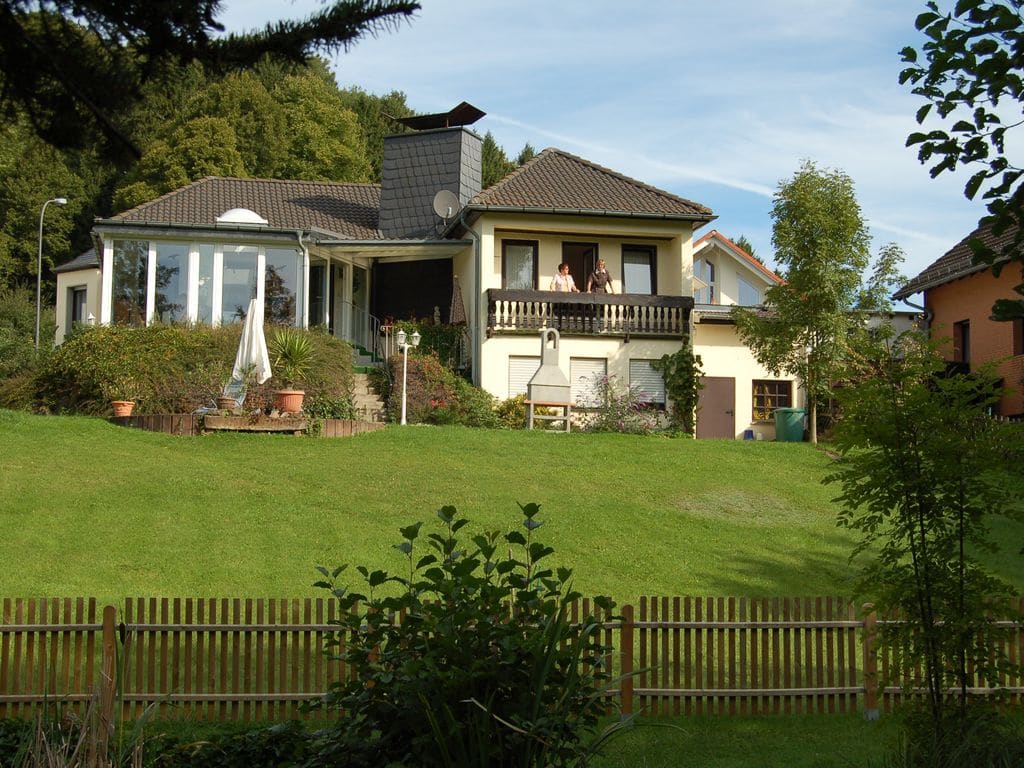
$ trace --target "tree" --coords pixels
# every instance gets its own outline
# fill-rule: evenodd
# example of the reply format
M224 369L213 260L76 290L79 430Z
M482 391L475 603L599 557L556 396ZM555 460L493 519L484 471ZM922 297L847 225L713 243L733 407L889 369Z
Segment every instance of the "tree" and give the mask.
M976 554L995 549L987 528L994 517L1020 515L1020 500L1013 483L1021 457L1021 432L1016 425L999 423L987 416L984 408L998 401L999 390L990 368L970 375L946 375L943 359L919 334L905 334L895 343L884 339L862 349L863 354L851 361L848 378L838 393L843 415L836 429L835 444L843 456L825 482L841 484L839 525L861 534L854 554L868 557L860 577L860 590L883 614L898 613L904 622L884 624L880 641L895 649L888 684L910 683L923 668L930 728L912 765L934 766L1020 764L1016 761L990 762L970 749L988 749L991 731L981 732L968 709L975 678L997 688L1007 669L998 641L1002 632L995 620L1009 617L1011 588L986 572ZM946 704L951 686L956 707L951 718Z
M517 167L507 156L502 148L498 144L489 130L485 135L482 146L482 188L486 189L502 179Z
M336 0L303 21L284 20L268 25L260 32L219 36L224 27L216 21L221 0L128 0L114 4L100 0L53 0L49 2L26 0L0 0L0 104L9 113L22 109L41 138L59 148L81 146L99 134L111 156L142 155L139 148L120 122L128 107L139 100L143 83L164 80L180 66L196 62L218 73L249 68L266 55L297 63L307 61L315 51L331 52L348 47L363 34L391 26L420 9L419 3L408 0Z
M747 238L743 234L733 241L734 244L745 252L750 256L763 265L764 263L762 259L757 254L753 246Z
M516 164L521 166L536 156L537 153L534 147L528 141L521 150L516 159Z
M958 0L952 13L942 14L934 0L925 3L928 10L917 17L914 25L928 37L920 52L911 45L902 49L901 58L908 66L900 72L900 84L912 84L912 92L927 101L917 112L916 119L922 125L936 118L950 126L909 134L906 145L919 147L918 156L922 164L934 163L929 170L933 177L962 168L973 170L965 185L965 195L972 200L980 193L987 202L988 215L982 218L979 225L990 227L996 235L1013 231L1012 240L1000 253L976 239L971 242L975 262L990 264L997 277L1007 260L1024 263L1024 168L1013 161L1007 149L1008 132L1024 124L1024 29L1023 0ZM994 305L995 319L1007 320L1024 317L1024 300L1001 300ZM1014 289L1024 297L1024 282Z
M811 441L817 443L817 400L829 393L845 358L851 328L857 320L851 313L857 299L861 274L869 264L869 236L850 178L839 170L818 169L814 163L806 160L792 179L780 183L772 206L774 254L785 281L765 290L766 313L738 307L732 310L740 337L751 347L757 360L776 375L786 372L796 375L807 395Z

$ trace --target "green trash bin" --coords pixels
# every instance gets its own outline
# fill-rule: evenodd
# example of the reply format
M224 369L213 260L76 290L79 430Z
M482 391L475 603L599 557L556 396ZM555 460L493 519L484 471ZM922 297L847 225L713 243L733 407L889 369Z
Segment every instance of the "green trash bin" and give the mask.
M776 409L774 413L776 432L776 441L787 442L803 442L805 410L801 408L789 408L781 407Z

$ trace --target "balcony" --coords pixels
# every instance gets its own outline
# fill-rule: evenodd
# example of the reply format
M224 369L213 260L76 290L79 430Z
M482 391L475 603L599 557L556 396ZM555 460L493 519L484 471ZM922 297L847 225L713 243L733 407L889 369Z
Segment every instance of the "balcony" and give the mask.
M690 317L694 302L692 297L618 294L559 293L548 291L488 289L487 335L527 333L532 334L542 328L555 328L563 335L623 335L627 342L631 336L654 338L679 338L688 333Z

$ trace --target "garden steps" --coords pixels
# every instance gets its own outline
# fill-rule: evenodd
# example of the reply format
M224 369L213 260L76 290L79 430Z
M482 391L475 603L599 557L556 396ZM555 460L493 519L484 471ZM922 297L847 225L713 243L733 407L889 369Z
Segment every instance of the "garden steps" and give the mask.
M386 412L384 402L374 390L370 384L368 373L354 372L353 377L353 404L356 417L364 421L373 422L386 422Z

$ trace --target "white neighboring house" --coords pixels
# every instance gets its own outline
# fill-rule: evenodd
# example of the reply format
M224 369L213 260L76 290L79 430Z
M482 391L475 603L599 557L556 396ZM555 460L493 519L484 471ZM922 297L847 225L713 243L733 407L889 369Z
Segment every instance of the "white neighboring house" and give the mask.
M698 437L723 437L743 435L747 431L757 439L775 439L774 409L778 407L797 407L802 405L796 383L791 376L775 377L757 362L750 349L740 341L731 316L731 306L763 306L766 289L783 281L779 276L715 229L694 241L694 350L702 358L705 375L698 415Z
M464 102L449 113L408 118L408 132L386 138L381 185L208 177L123 213L96 221L93 232L98 248L57 269L58 343L74 322L184 322L222 324L239 322L251 297L264 302L266 322L322 327L372 354L386 352L380 321L391 318L466 325L464 359L469 378L502 400L523 392L540 362L540 329L553 326L561 332L561 367L571 382L573 401L588 401L595 373L641 388L651 403L665 405L665 385L650 363L679 349L692 333L707 376L698 423L698 436L737 438L752 429L768 440L775 434L756 387L769 379L737 337L726 304L749 300L778 278L714 231L694 243L694 231L715 218L710 209L557 149L547 149L492 187L480 190L482 137L466 127L484 114ZM548 290L559 264L565 261L582 291L598 257L606 261L613 278L613 294L557 293ZM774 404L792 403L796 396L792 379L771 382ZM701 270L715 269L710 281L694 280L695 256ZM694 314L694 288L709 292Z

